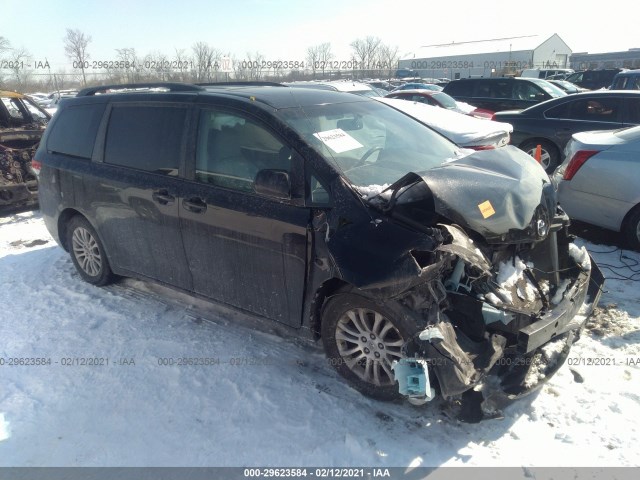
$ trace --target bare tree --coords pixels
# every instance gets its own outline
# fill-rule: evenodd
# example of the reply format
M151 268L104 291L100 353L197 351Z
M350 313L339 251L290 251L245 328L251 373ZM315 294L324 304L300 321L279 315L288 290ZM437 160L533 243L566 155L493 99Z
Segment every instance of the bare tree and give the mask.
M204 42L197 42L192 48L194 56L194 64L195 80L198 82L211 82L217 73L221 52Z
M10 42L4 37L0 36L0 53L2 53L4 51L10 50Z
M139 73L141 65L136 54L135 48L123 48L121 49L116 49L118 62L120 65L116 70L119 74L119 76L123 78L125 83L134 83L139 80Z
M313 78L315 78L316 73L317 69L320 64L320 51L319 46L315 45L317 46L312 46L307 48L306 55L306 59L311 71Z
M29 62L32 56L24 47L17 49L12 49L9 62L9 67L12 73L13 80L15 81L15 88L19 91L24 91L29 78L31 74L31 70L29 68Z
M67 33L64 39L65 53L69 59L73 61L80 68L82 73L83 85L86 86L86 80L85 67L90 57L87 48L88 45L91 40L91 36L86 35L78 29L66 29Z
M357 39L350 44L354 52L354 55L358 63L358 67L361 71L362 75L364 75L364 71L373 69L371 68L375 66L375 61L378 56L379 49L381 44L381 39L373 36L368 36L363 39Z
M329 63L334 57L333 53L331 51L331 44L327 42L318 45L320 66L322 70L322 77L324 78L325 73L325 69L326 69Z
M189 75L190 65L192 62L191 58L186 54L184 49L177 49L176 47L175 52L175 56L174 54L172 65L175 65L178 71L176 80L182 82L186 82L190 80Z
M385 44L381 44L379 51L379 56L378 61L381 70L386 71L386 76L390 77L394 75L394 73L398 66L399 56L399 49L397 46L393 47Z
M144 57L141 73L150 81L169 81L171 72L169 68L171 64L168 58L165 54L158 51L154 51Z
M11 50L10 43L5 37L0 36L0 60L3 60L2 53ZM3 82L2 71L0 68L0 84L1 86Z
M242 81L242 80L253 81L262 79L262 73L264 57L260 52L256 52L254 53L247 53L246 60L240 61L234 58L233 61L234 74L236 79Z

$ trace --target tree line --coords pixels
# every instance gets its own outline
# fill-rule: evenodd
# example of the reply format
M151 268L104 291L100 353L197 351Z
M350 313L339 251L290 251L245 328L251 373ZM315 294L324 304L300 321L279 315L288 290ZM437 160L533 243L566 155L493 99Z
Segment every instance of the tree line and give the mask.
M103 84L154 82L172 82L201 83L225 81L287 81L350 78L354 79L371 78L388 78L394 76L399 60L398 47L387 46L379 37L371 36L357 39L350 43L351 51L349 59L336 59L330 43L326 42L311 46L306 49L305 58L294 61L271 61L261 52L249 52L242 58L202 41L195 42L189 49L175 49L170 53L155 51L141 55L132 47L114 49L113 58L107 61L93 59L91 53L92 37L78 29L67 29L63 41L65 55L69 61L70 68L52 70L48 62L34 61L33 55L23 47L13 47L9 39L0 36L0 88L26 92L41 90L48 91Z

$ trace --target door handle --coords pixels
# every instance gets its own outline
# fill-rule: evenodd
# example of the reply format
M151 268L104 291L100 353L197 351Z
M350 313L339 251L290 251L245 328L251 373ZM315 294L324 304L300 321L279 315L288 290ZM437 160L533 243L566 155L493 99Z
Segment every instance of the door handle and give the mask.
M194 213L203 213L207 210L207 206L205 202L201 199L197 197L193 197L188 199L183 200L183 206L185 209Z
M156 202L162 205L168 205L172 204L175 200L174 196L169 194L167 190L160 190L152 193L152 199Z

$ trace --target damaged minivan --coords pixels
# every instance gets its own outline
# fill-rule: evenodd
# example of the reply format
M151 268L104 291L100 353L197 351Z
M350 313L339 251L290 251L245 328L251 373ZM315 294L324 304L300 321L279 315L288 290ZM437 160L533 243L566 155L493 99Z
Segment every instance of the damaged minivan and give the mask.
M33 205L37 203L37 181L30 167L32 158L37 148L47 123L51 116L26 96L14 92L0 91L0 208L9 206L14 207Z
M369 99L338 92L289 88L284 86L151 84L89 88L63 104L45 134L32 166L39 173L41 210L50 233L69 254L82 279L103 286L120 275L149 279L282 324L322 342L331 364L355 389L379 399L406 398L419 405L439 396L456 405L473 404L480 416L494 414L506 402L534 390L561 366L600 294L604 278L584 248L577 247L568 231L569 220L557 205L555 190L544 170L531 157L513 147L481 151L464 150L421 123L390 106Z

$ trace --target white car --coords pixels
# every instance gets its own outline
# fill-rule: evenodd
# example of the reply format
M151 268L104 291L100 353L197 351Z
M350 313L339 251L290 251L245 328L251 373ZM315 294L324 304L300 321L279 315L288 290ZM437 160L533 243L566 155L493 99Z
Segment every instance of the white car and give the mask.
M299 88L311 88L327 90L331 90L356 94L369 97L381 97L380 93L372 87L364 83L354 81L342 80L338 80L336 81L325 81L296 82L285 84L290 87Z
M461 147L477 150L482 150L502 147L508 144L513 128L510 124L477 118L442 108L420 103L400 99L386 98L376 98L376 99L404 113L429 126Z

